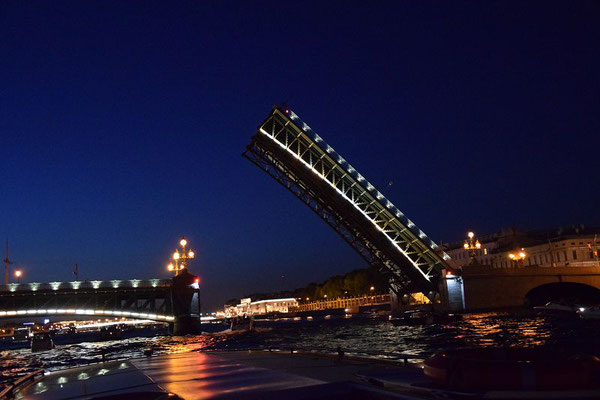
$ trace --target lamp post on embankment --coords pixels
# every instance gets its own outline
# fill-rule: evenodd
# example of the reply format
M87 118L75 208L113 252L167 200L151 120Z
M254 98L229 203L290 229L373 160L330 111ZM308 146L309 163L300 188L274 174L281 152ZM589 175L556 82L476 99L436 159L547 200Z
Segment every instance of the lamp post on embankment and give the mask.
M467 235L467 239L462 247L469 252L470 264L476 264L477 262L476 258L477 254L477 251L481 249L481 244L478 239L476 239L473 231L469 231Z
M195 256L194 252L190 249L185 250L188 243L184 236L179 242L182 250L177 249L172 256L174 262L169 264L167 268L170 272L174 272L174 276L171 280L171 298L173 313L175 318L171 328L174 335L197 334L201 332L199 277L191 274L188 269L189 263Z

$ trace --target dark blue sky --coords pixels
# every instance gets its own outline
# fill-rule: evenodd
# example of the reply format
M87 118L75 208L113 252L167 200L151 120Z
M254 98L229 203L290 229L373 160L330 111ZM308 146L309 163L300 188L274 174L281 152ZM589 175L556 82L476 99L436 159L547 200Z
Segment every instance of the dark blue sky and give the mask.
M0 238L10 238L13 259L24 268L27 281L71 280L72 264L79 263L81 278L167 277L165 266L179 236L186 234L199 257L192 270L203 278L204 300L209 309L244 293L296 287L365 265L358 256L304 205L239 155L274 103L285 101L319 134L436 241L460 240L469 228L485 234L513 225L525 229L599 223L600 77L600 10L597 2L325 2L296 2L2 1L0 7Z

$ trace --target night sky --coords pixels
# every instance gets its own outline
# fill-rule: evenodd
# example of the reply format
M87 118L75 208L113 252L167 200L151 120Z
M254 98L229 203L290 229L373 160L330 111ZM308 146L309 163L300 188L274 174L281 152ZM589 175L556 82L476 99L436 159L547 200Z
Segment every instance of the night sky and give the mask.
M276 103L287 101L290 107L435 241L457 241L470 229L485 235L513 225L521 229L600 224L599 206L600 94L600 7L598 2L348 2L286 2L0 1L0 240L10 239L12 259L24 270L25 281L73 280L73 264L78 262L82 279L168 277L165 266L181 234L187 236L198 257L191 270L201 276L205 309L212 310L227 300L247 293L294 288L366 265L361 259L302 203L240 155L257 127Z

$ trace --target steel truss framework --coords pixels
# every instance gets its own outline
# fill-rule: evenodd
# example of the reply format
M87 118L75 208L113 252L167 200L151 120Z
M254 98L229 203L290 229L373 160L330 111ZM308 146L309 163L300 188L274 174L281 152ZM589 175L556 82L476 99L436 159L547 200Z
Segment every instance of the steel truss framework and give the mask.
M258 127L258 131L245 151L244 156L293 193L326 222L371 265L389 274L393 289L398 293L421 291L425 293L437 292L439 279L449 257L390 202L290 110L274 108L268 118Z
M7 291L0 292L0 317L13 317L23 315L77 314L86 315L109 315L124 316L132 318L162 320L172 320L172 313L171 288L167 286L158 286L157 287L123 288L85 289L74 290L70 289L52 290L20 291L11 292Z

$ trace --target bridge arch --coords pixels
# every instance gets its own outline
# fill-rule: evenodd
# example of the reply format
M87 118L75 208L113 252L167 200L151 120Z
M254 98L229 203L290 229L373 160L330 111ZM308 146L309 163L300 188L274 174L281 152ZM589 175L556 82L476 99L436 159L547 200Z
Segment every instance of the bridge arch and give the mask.
M494 268L486 266L471 266L462 270L462 277L464 284L466 309L471 310L512 307L534 306L547 301L574 298L576 302L580 298L589 303L600 303L600 297L595 297L600 291L600 269L596 267L552 267Z
M565 302L569 304L600 304L600 289L588 284L576 282L554 282L545 284L535 287L527 292L524 301L526 305L533 306L542 305L550 301L559 302Z

